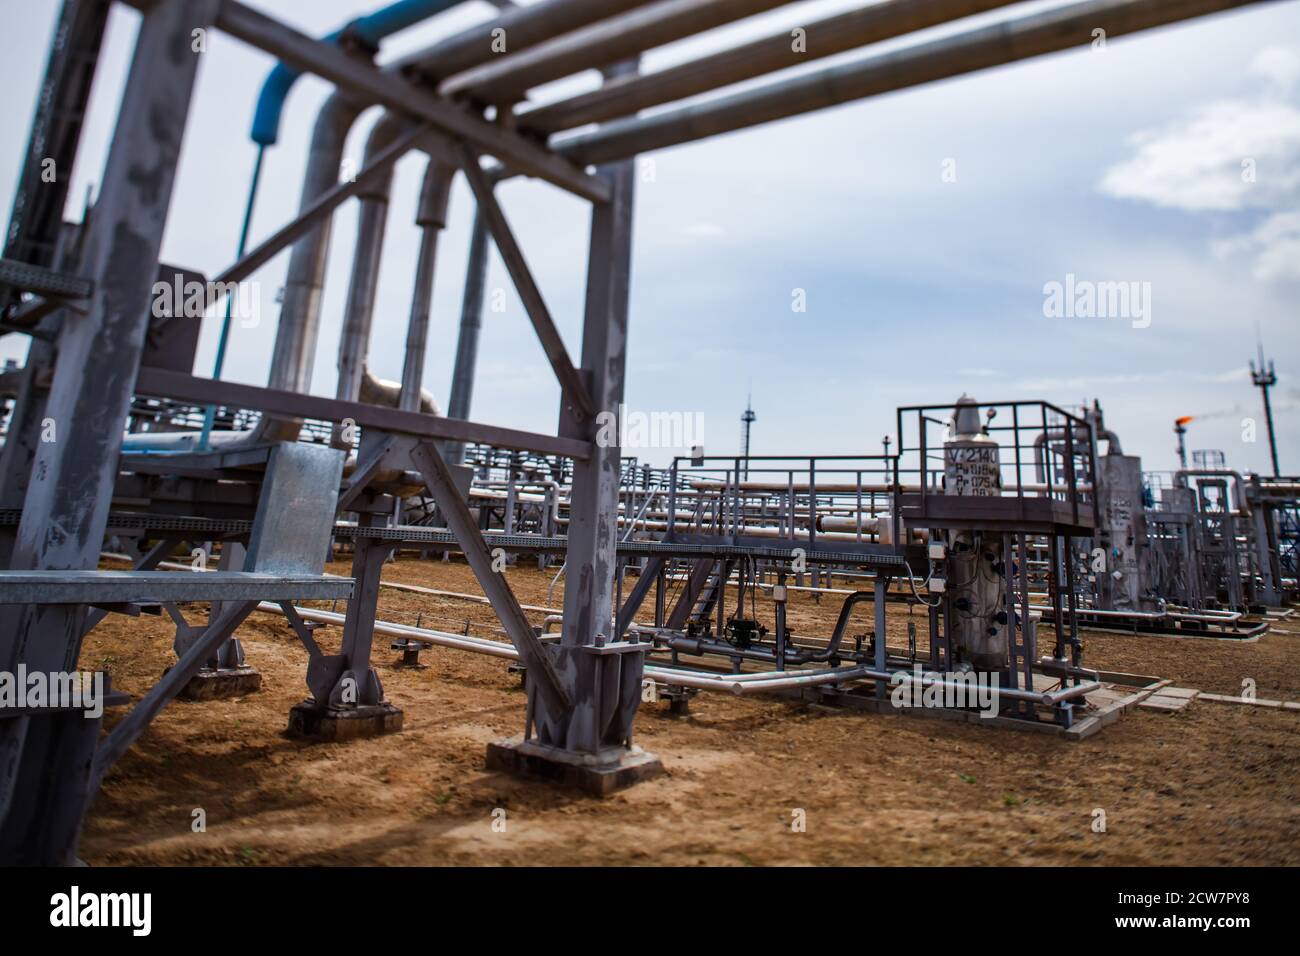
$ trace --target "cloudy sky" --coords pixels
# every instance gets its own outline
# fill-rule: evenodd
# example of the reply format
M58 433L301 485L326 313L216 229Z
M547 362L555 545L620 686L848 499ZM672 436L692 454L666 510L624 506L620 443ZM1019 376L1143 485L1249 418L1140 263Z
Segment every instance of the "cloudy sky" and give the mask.
M1242 419L1261 415L1246 367L1259 333L1279 365L1275 404L1283 471L1300 469L1300 2L1255 7L890 95L660 153L642 171L637 203L627 400L633 410L700 412L708 451L732 454L740 441L739 415L751 389L756 413L753 453L876 453L899 405L951 401L964 391L984 400L1045 399L1066 406L1100 398L1108 423L1149 471L1174 468L1173 418L1193 414L1189 447L1223 449L1234 468L1268 470L1266 441L1244 442ZM232 260L255 151L247 135L257 91L271 63L261 52L217 34L205 54L163 250L164 260L213 275ZM504 290L505 311L485 313L473 419L552 432L559 391L495 252L488 288ZM543 184L519 181L501 186L500 196L569 348L578 354L588 215L585 204ZM8 208L57 7L55 0L1 0L0 75L8 147L0 152L0 201ZM418 238L412 219L424 158L412 155L398 166L370 358L377 374L399 378ZM256 242L296 214L310 128L329 87L308 77L292 93L279 145L269 153L252 232ZM426 387L445 405L451 377L472 201L458 180L438 271ZM115 10L70 195L74 217L98 180L138 19L128 8ZM806 0L645 57L647 71L861 5L862 0ZM259 272L260 322L234 330L226 378L265 384L287 254ZM1150 293L1143 318L1048 317L1044 288L1074 282L1133 282ZM330 395L356 219L351 203L337 214L313 392ZM354 0L248 0L311 34L325 34L375 5ZM400 56L492 14L487 2L471 2L387 42L381 60ZM1032 2L882 46L892 48L1057 4ZM533 91L538 102L572 94L597 82L589 75ZM211 374L217 327L208 323L195 372ZM359 160L373 109L354 130L348 153ZM20 356L24 345L13 335L0 340L0 357ZM791 308L796 289L805 290L806 312Z

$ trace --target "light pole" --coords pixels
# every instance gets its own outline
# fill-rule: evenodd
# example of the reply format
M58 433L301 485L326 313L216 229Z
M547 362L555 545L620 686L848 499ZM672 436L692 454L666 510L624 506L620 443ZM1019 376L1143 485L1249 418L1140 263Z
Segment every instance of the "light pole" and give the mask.
M1269 390L1277 381L1272 360L1265 361L1261 342L1258 354L1259 362L1257 367L1254 361L1249 362L1253 384L1260 388L1263 400L1272 465L1275 478L1280 476Z
M756 421L756 414L752 409L752 395L747 401L747 408L741 415L742 427L742 455L745 460L744 469L744 477L748 479L748 460L750 453L750 440L752 424Z

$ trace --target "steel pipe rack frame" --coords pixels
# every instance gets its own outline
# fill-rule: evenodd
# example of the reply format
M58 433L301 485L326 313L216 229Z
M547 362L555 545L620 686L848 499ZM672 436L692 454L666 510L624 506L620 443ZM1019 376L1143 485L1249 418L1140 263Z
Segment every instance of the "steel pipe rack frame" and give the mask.
M1081 42L1070 26L1106 28L1112 36L1243 5L1248 0L1100 0L893 55L804 76L787 83L612 127L550 145L486 117L471 105L445 100L399 71L382 70L327 42L318 41L236 0L124 0L142 11L142 19L96 207L78 259L78 276L94 284L84 312L40 333L57 335L58 352L45 411L60 423L60 440L37 448L10 562L14 570L93 569L108 523L122 440L114 423L125 421L136 389L214 406L232 400L262 411L330 421L350 417L440 459L430 439L496 443L575 460L567 553L571 578L559 658L573 702L590 704L599 678L626 648L621 642L604 647L615 574L621 449L595 443L587 410L616 409L623 396L633 187L631 160L638 152L829 106L846 100L1045 53ZM177 54L173 44L211 26L331 83L356 103L381 105L451 141L458 151L493 156L501 165L499 176L522 174L540 179L594 203L581 357L582 388L571 382L559 436L539 436L354 402L317 399L281 389L259 389L140 368L149 299L197 74L197 57ZM85 733L45 740L48 750L36 748L26 723L0 720L0 748L26 747L21 767L0 766L0 807L33 778L31 767L47 766L54 787L27 841L37 859L68 862L73 858L88 777L82 757L90 741ZM7 610L0 632L0 665L23 663L52 670L76 665L86 610L84 606L36 605ZM593 726L589 706L538 714L531 691L529 725L560 746L618 749L630 738L636 695L604 726ZM502 15L545 38L549 14L564 33L583 25L584 8L601 18L642 4L554 0ZM472 68L491 20L458 41L464 69ZM635 71L626 64L606 77L613 83ZM216 454L204 467L218 473L227 463ZM483 546L476 530L462 546Z
M505 159L507 153L608 208L626 205L606 185L620 170L613 166L602 176L590 176L534 146L477 121L460 110L413 94L407 85L384 80L379 73L236 3L206 0L198 4L161 0L146 7L118 126L111 148L105 183L122 212L105 207L92 226L91 248L106 254L121 253L120 244L145 229L130 266L110 257L94 273L99 300L91 308L129 308L130 301L146 301L157 250L196 72L196 57L167 55L167 44L199 27L214 25L280 54L283 60L344 82L390 107L403 108L445 130L449 129ZM16 568L42 568L63 560L73 567L93 567L104 530L120 441L113 428L97 428L101 413L129 400L142 340L141 317L103 325L97 321L65 324L51 401L73 398L85 411L67 417L96 430L97 438L75 446L98 489L74 494L57 490L63 445L41 471L51 477L29 489L13 563ZM6 635L5 657L42 663L24 650L33 631L49 632L37 645L62 654L66 665L75 662L85 607L77 604L66 614L59 605L20 608ZM98 779L84 777L44 812L49 820L38 823L33 859L68 861L75 848L78 821L86 799L85 787ZM159 175L148 182L127 179L127 170L139 166L133 154L146 145L159 156ZM10 807L13 789L32 776L9 765L0 784L0 805ZM102 346L111 327L121 362L89 362L91 344ZM587 325L606 322L626 307L625 296L590 314ZM40 537L52 526L68 528L75 546L63 559L54 550L69 540ZM62 379L90 368L100 369L101 391L84 381L79 388ZM23 765L29 768L48 760L58 766L65 758L28 747ZM5 720L0 730L20 744L28 724ZM78 762L87 737L83 733L65 759ZM170 141L163 140L158 124L167 122ZM613 356L601 353L598 363L607 368ZM63 645L52 639L58 630L69 638ZM627 228L627 213L610 223ZM626 270L626 262L611 261L610 268ZM604 236L596 245L607 249L612 237ZM80 535L74 521L60 522L63 516L81 521ZM593 268L591 282L603 281ZM95 540L94 555L84 545Z
M837 66L643 118L617 120L596 131L558 139L553 146L558 153L581 163L596 163L679 145L872 96L1092 43L1094 30L1101 29L1110 38L1270 0L1089 0L893 52Z
M801 25L806 45L797 51L787 30L704 57L635 77L628 77L561 101L539 105L516 114L519 127L548 134L631 115L640 110L669 103L788 68L939 24L1009 5L1018 0L886 0L822 20Z

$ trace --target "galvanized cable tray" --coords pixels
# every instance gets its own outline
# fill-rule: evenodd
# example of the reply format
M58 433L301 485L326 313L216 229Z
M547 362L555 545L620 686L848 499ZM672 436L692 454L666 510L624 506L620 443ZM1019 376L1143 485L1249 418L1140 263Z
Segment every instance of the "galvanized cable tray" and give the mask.
M252 521L244 519L222 518L206 518L194 516L181 516L131 512L110 512L107 525L110 530L120 528L131 528L152 531L175 531L201 533L246 533L252 530ZM22 512L17 509L1 509L0 514L0 525L15 526L20 523Z

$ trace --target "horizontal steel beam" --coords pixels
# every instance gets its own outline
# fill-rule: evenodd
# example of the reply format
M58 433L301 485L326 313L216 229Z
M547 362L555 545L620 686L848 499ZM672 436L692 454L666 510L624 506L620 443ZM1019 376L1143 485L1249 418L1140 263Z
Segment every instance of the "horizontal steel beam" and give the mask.
M608 79L603 86L580 95L521 113L517 117L520 128L549 133L628 116L647 108L679 100L936 25L1008 5L1018 0L888 0L805 25L804 48L796 51L790 31L784 31L652 73Z
M369 427L388 432L443 440L490 444L498 447L584 459L590 457L591 443L573 439L544 435L356 402L352 402L199 377L160 369L142 367L136 385L136 394L174 399L201 405L226 405L294 418L339 422L349 419L363 428Z
M350 598L353 588L352 578L221 571L202 573L158 571L39 570L35 571L0 571L0 605L25 604L156 604L191 601L331 600Z
M578 72L609 65L634 56L642 52L786 4L790 0L661 0L632 12L595 23L516 52L489 59L480 65L448 78L438 88L443 96L463 95L477 101L501 104L514 103L528 89Z
M645 118L612 123L596 131L552 143L556 151L583 165L600 164L958 75L1093 43L1095 30L1103 30L1107 39L1188 19L1271 0L1092 0L900 50L808 73L795 78Z
M28 292L38 295L63 299L86 299L93 293L94 285L92 280L29 263L0 258L0 288L11 288L21 292Z
M443 101L396 75L385 72L330 43L318 41L235 0L222 0L216 22L217 28L267 52L293 67L322 77L361 101L378 104L429 123L444 133L469 142L521 174L537 177L594 202L608 201L611 187L602 177L589 174L534 142L490 123L458 105Z

